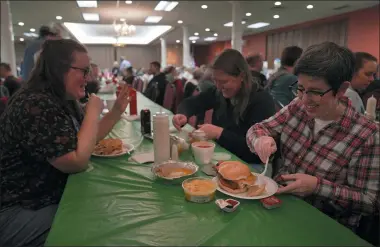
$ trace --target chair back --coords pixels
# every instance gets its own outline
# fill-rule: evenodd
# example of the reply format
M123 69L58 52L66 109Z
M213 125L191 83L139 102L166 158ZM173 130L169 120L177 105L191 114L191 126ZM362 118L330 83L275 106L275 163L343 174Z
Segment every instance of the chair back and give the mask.
M188 122L192 127L197 128L197 116L191 116L188 121ZM194 90L192 96L195 96L199 94L200 93L199 90Z
M171 111L173 111L173 108L175 100L176 87L175 86L173 83L168 83L166 86L164 98L163 105L163 107Z

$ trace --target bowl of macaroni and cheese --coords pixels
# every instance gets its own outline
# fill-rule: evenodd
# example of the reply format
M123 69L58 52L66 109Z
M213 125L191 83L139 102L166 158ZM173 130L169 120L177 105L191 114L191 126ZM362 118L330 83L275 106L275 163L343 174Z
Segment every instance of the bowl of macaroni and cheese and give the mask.
M211 179L200 177L196 177L192 178L189 178L184 181L183 180L182 187L184 191L186 200L197 203L204 203L209 202L213 200L215 196L215 192L217 187L217 184Z

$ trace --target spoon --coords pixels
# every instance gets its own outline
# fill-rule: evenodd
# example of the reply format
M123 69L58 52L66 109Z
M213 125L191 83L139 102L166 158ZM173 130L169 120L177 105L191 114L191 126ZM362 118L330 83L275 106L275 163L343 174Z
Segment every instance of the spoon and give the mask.
M264 177L267 171L267 169L269 161L269 156L266 161L265 167L263 172L260 174L259 175L257 180L257 184L260 185L264 185L265 183Z

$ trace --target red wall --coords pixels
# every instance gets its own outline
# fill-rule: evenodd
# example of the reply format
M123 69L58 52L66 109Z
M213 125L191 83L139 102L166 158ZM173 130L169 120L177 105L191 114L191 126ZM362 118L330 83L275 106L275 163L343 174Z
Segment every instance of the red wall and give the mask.
M353 52L361 51L369 53L380 59L380 40L379 36L380 30L380 5L378 5L373 7L344 14L306 22L277 29L272 30L258 34L250 35L243 37L245 43L243 47L243 54L246 56L255 53L261 53L265 58L266 54L266 37L269 34L303 28L330 22L338 21L344 19L348 19L347 41L347 45ZM194 58L197 65L206 64L211 63L218 54L225 49L231 47L230 41L220 41L207 45L198 45L194 47Z

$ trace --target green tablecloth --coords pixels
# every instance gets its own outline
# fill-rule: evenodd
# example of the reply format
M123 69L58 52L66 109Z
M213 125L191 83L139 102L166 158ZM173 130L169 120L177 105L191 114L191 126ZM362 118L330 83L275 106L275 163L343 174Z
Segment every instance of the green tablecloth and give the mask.
M264 209L258 200L241 200L240 208L234 213L225 213L219 210L214 203L200 204L191 203L186 201L180 185L166 184L155 181L150 169L152 165L142 165L128 161L129 155L112 159L98 158L91 158L90 164L94 168L86 172L70 176L62 199L47 241L47 246L124 246L128 245L191 246L205 245L226 246L363 246L369 245L350 231L303 201L292 196L279 196L283 201L283 207L271 210ZM139 122L130 123L122 119L115 127L110 136L116 136L137 144L142 143L135 152L143 152L152 149L152 143L148 140L142 140L138 130ZM151 108L152 113L161 107L159 107L141 95L138 95L138 108ZM183 153L181 159L193 159L189 153ZM222 194L218 192L216 198L227 198ZM219 151L223 151L220 147L216 147Z

